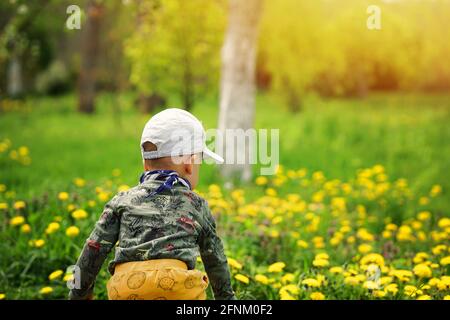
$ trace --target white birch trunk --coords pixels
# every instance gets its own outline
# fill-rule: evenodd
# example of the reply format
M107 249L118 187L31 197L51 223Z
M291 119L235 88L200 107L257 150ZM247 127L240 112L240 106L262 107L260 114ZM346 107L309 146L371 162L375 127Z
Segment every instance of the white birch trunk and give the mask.
M228 27L222 49L222 63L220 97L219 131L223 133L225 129L241 129L246 130L253 127L255 110L255 70L259 21L262 8L262 0L229 0L229 10ZM249 152L249 143L240 146L227 141L224 136L224 154L225 162L221 169L222 175L226 178L237 176L246 181L251 180L251 165L248 160ZM246 164L228 164L232 155L247 154Z

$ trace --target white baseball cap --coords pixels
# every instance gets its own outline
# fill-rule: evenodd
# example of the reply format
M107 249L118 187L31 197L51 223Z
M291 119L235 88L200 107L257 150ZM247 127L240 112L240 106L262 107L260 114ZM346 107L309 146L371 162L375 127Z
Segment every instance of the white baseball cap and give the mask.
M212 158L216 163L223 163L224 159L219 155L207 148L206 143L206 134L202 124L194 115L182 109L174 108L169 108L154 115L146 124L143 131L140 144L143 159L154 159L171 156L189 155L198 153L202 153L204 157ZM153 151L144 151L143 145L147 142L151 142L156 146L157 150Z

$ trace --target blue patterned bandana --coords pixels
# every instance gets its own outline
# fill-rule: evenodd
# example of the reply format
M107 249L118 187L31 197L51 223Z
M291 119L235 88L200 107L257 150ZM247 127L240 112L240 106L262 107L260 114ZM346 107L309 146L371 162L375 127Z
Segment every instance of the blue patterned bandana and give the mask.
M149 197L157 194L162 192L166 190L170 190L175 184L179 183L187 187L191 190L191 185L188 180L183 178L179 176L177 172L172 170L154 170L152 171L146 171L141 175L140 180L141 184L148 180L154 180L165 181L158 188L149 195Z

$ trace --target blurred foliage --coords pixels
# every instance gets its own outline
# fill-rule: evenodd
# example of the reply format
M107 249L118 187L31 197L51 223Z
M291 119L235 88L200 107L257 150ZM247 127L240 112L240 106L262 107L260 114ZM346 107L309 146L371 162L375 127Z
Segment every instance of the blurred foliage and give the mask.
M445 31L450 29L450 2L446 0L428 1L373 1L349 0L345 1L325 0L314 1L300 0L266 1L262 25L260 47L260 55L267 63L265 67L271 75L273 88L284 95L292 106L298 108L301 103L302 94L306 91L314 91L326 96L345 95L345 96L364 95L370 90L393 90L397 89L412 90L423 89L427 90L450 89L450 46ZM381 10L381 30L369 30L365 24L370 14L366 13L368 6L373 4L378 5Z
M196 97L212 90L217 90L218 77L220 64L220 48L222 41L224 22L224 8L223 1L214 1L194 0L188 1L177 0L173 1L142 1L137 8L136 28L131 37L125 41L125 53L131 64L131 81L142 92L149 94L155 93L167 96L172 93L177 94L187 108L192 107Z
M368 92L380 90L415 91L450 91L450 44L447 32L450 28L450 0L420 1L390 0L316 0L265 1L261 26L257 66L258 89L274 91L284 98L292 110L300 110L308 93L312 92L324 96L365 96ZM220 51L227 20L228 0L192 0L188 1L138 0L108 1L96 0L103 2L107 12L103 18L97 83L99 89L120 91L135 87L139 93L148 97L156 94L167 99L175 97L185 106L190 107L206 93L218 94L220 70ZM19 55L23 63L24 79L34 83L39 74L48 69L54 60L61 60L73 77L70 84L73 88L80 64L80 31L65 29L66 8L70 4L68 0L53 0L31 1L9 0L0 2L0 89L6 86L6 67L12 53ZM367 24L369 5L377 5L381 10L381 30L368 30ZM86 0L76 2L83 11L86 6Z

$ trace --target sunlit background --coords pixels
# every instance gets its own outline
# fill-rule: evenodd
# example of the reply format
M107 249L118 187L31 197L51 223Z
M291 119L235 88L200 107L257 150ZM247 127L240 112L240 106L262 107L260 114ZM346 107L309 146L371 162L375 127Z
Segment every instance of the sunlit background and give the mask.
M258 299L450 299L449 254L450 164L450 1L446 0L278 0L252 1L222 0L162 0L84 1L46 0L33 1L3 0L0 7L0 299L64 299L68 293L62 280L69 278L65 268L74 263L85 240L104 205L116 192L136 185L143 167L139 147L140 132L151 115L168 107L186 108L201 119L206 128L217 128L225 99L224 84L231 85L230 100L238 102L246 85L244 101L256 102L232 105L235 114L254 114L239 121L250 127L280 129L280 165L275 176L259 176L259 165L252 166L250 181L229 175L216 166L203 165L198 191L208 199L223 238L233 276L233 285L239 298ZM109 276L103 267L96 288L96 298L106 298L104 285ZM255 39L234 42L235 53L227 62L224 47L233 39ZM382 275L375 279L369 273L379 267ZM80 11L80 28L76 27L78 7Z

